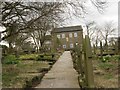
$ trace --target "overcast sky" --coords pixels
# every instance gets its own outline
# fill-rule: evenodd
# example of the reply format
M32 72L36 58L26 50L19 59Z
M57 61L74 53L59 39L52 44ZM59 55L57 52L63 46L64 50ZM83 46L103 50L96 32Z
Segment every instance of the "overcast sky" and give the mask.
M111 20L116 23L117 26L118 22L118 1L120 0L107 0L108 2L107 8L105 9L104 13L101 14L97 12L97 11L94 6L89 3L91 2L89 2L86 4L88 8L86 9L90 9L87 11L89 11L85 18L83 19L74 17L67 21L67 26L69 26L74 25L72 26L77 25L83 24L85 21L91 20L89 21L95 21L99 24L101 24L99 25L103 24L108 21L112 21ZM0 32L2 30L0 27Z
M86 21L83 20L89 21L87 20L95 21L100 25L104 24L104 23L112 20L115 24L117 28L118 24L118 4L119 0L106 0L109 2L107 6L109 6L105 9L104 13L101 14L97 12L98 11L94 8L96 7L93 7L90 3L89 1L86 5L88 6L89 12L86 16L86 18L84 19L74 17L67 21L67 26L71 26L72 24L72 26L79 25L84 25L82 24ZM0 31L2 31L2 29L0 26ZM117 32L118 34L118 31Z
M85 17L84 19L80 18L78 18L74 17L69 20L67 20L67 26L69 26L73 25L71 26L80 25L84 26L84 23L88 21L95 21L98 25L103 26L103 24L107 23L105 22L113 21L114 24L116 28L118 28L118 4L119 0L107 0L108 2L106 9L105 7L104 13L99 13L95 7L89 2L87 3L87 7L89 8L87 8L89 12L88 13ZM118 30L116 30L115 34L117 34L115 36L119 35L118 34ZM84 31L86 31L85 28ZM114 37L113 35L112 37Z
M88 20L95 21L99 24L102 24L106 22L111 21L115 22L117 25L118 19L118 1L120 0L108 0L108 4L106 9L105 9L104 13L101 14L97 12L97 11L94 6L92 6L88 1L87 7L88 5L89 12L86 16L85 18L86 22ZM84 23L84 20L79 18L73 17L71 21L70 19L70 23L68 23L68 27L70 25L79 25Z

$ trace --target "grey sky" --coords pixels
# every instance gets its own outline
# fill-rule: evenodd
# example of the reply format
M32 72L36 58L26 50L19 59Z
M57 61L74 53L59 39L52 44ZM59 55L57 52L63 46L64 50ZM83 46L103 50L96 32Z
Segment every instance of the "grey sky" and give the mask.
M99 13L98 12L95 8L94 5L93 7L89 1L86 5L88 8L86 9L90 9L87 11L89 11L87 15L85 17L87 18L83 19L74 17L69 20L65 21L67 22L67 26L75 25L79 25L84 23L84 20L88 21L87 20L93 21L93 20L97 22L97 23L101 25L102 24L107 21L111 21L111 20L115 22L117 25L118 21L118 1L120 0L106 0L109 2L107 6L109 6L105 9L104 13L101 14ZM1 32L1 27L0 30Z
M116 24L114 24L117 29L118 27L118 4L119 0L107 0L108 2L106 9L105 7L104 13L99 13L96 8L92 5L91 4L89 1L86 5L88 8L87 8L89 12L88 13L85 17L86 18L81 19L83 18L78 18L74 17L69 20L67 20L67 26L69 26L74 25L72 26L79 25L83 25L84 27L84 23L88 21L95 21L98 25L103 26L103 24L107 23L106 22L112 21ZM112 35L112 37L119 35L118 34L118 30L116 30L115 34L117 35ZM86 30L84 28L84 34Z
M117 24L118 20L118 0L108 0L108 4L106 9L105 9L104 13L101 14L99 13L98 12L95 8L96 7L92 6L88 1L87 7L88 6L89 11L88 14L87 14L85 19L86 21L89 20L93 21L93 20L97 22L99 24L103 24L104 22L111 21L111 20ZM83 19L73 17L69 22L67 20L68 26L71 25L79 25L85 22L84 21Z
M84 25L82 24L86 21L83 20L89 21L89 20L93 21L93 20L97 22L97 24L101 25L102 26L105 22L113 20L111 21L115 22L116 28L118 25L118 1L120 0L106 0L109 2L107 6L109 6L105 9L104 13L101 14L97 12L97 11L94 6L91 5L89 1L86 5L87 6L89 10L87 11L89 11L88 14L87 14L85 19L78 18L74 17L69 20L67 20L67 25L65 26L69 26L74 25L72 26L79 25ZM2 31L3 30L0 26L0 31ZM115 32L118 33L118 31Z

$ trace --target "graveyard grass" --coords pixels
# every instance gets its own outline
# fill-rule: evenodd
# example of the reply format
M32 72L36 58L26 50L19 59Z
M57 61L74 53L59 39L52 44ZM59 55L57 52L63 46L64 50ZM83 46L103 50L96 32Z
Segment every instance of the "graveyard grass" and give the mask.
M31 86L31 83L28 81L32 81L33 78L37 76L40 77L41 77L44 72L43 73L42 69L45 68L49 69L50 67L49 62L43 61L42 60L38 61L37 62L38 54L27 54L25 55L21 55L19 59L15 62L14 57L10 56L9 59L10 60L11 58L14 62L13 64L7 62L7 64L5 63L2 64L2 76L3 88L21 88L28 86ZM93 67L94 71L93 69L94 75L95 87L100 88L117 88L118 86L118 62L120 59L120 55L115 55L111 56L103 56L103 59L99 58L100 57L95 57L92 59ZM56 61L58 59L60 55L55 54ZM51 58L49 57L48 57L49 60ZM48 58L46 57L45 55L45 58Z
M50 67L49 62L41 61L37 61L36 59L38 55L34 54L27 54L29 55L25 54L27 55L21 55L18 61L19 62L14 64L8 63L3 63L2 66L2 84L3 82L2 87L5 88L21 88L26 87L26 84L29 84L25 82L27 82L31 81L34 77L38 76L38 77L42 78L44 72L43 69L44 68L48 70L50 69ZM55 58L57 59L59 57L57 54ZM9 57L8 59L10 60ZM28 86L30 85L27 85L27 87Z
M93 66L94 70L93 69L94 75L95 86L98 88L118 88L118 62L120 58L120 56L118 55L113 55L112 57L111 55L107 61L103 61L99 58L100 59L96 59L94 58L92 62L93 62Z

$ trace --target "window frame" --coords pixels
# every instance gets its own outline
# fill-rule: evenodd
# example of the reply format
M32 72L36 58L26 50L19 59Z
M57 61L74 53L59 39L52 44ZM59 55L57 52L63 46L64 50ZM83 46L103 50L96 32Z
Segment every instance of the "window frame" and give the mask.
M69 37L72 38L73 36L73 34L71 33L69 33Z
M74 44L72 43L70 43L70 48L74 48Z
M78 33L76 31L74 34L74 37L78 37Z
M63 32L62 34L62 38L65 38L65 34Z
M64 50L66 48L66 44L64 44L63 46Z
M60 34L57 34L57 38L60 39L61 38Z

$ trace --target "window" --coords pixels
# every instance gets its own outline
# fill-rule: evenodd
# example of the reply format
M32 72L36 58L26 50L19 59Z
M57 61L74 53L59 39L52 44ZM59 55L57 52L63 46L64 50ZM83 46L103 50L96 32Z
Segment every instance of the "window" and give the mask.
M62 34L62 38L65 38L65 34Z
M56 35L58 36L56 37L60 39L60 35Z
M67 36L66 39L67 43L69 40L69 38Z
M77 33L74 33L74 37L77 37Z
M76 42L75 45L78 45L78 42Z
M72 37L72 33L69 33L69 37Z
M66 48L66 45L63 45L63 48Z
M71 48L73 48L73 44L71 42L70 47Z

